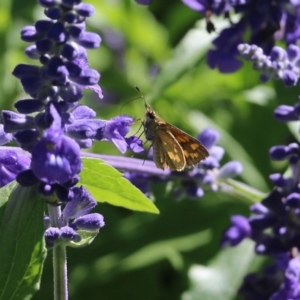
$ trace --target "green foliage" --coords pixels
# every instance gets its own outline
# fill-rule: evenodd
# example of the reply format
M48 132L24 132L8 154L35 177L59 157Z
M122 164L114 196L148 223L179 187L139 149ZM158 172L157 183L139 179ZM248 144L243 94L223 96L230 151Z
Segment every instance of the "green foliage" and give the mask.
M98 159L83 158L83 169L80 175L81 179L80 183L88 190L96 201L101 202L106 202L112 205L118 206L133 210L154 213L158 213L159 211L151 201L138 189L134 186L126 179L125 179L121 173L109 165Z
M241 284L244 276L247 275L246 271L254 261L255 255L253 249L254 245L251 241L246 241L234 249L227 249L219 253L210 263L208 267L199 265L192 266L189 271L189 276L191 283L190 289L183 294L182 300L211 300L218 299L227 300L234 299L237 291Z
M197 21L201 16L190 10L179 1L157 1L149 8L142 7L129 0L92 0L96 15L89 20L88 30L97 32L104 38L100 50L89 51L89 62L91 67L99 70L101 77L100 83L105 96L104 100L96 99L88 90L82 103L90 105L96 111L99 118L106 119L119 114L123 104L137 96L134 86L138 85L155 110L166 120L195 136L207 125L220 131L222 136L220 143L227 153L222 162L234 159L241 161L245 170L240 179L254 188L248 191L248 202L222 194L207 193L203 199L175 201L169 184L159 183L153 185L156 206L132 186L116 171L105 164L85 161L81 181L99 202L98 211L104 215L106 225L90 246L83 249L68 249L68 262L71 299L107 300L118 299L146 300L181 299L183 293L192 297L186 299L202 299L198 290L206 286L206 299L233 299L239 283L237 276L247 273L251 258L251 244L239 249L221 250L219 244L223 230L228 226L230 216L234 214L248 214L248 205L258 200L262 194L254 189L268 192L271 187L268 181L268 174L284 170L285 164L271 163L268 156L269 147L294 140L295 127L286 127L273 119L273 109L285 100L285 104L293 104L297 101L298 91L284 88L281 83L262 87L257 74L247 65L237 73L224 75L209 69L205 61L205 54L212 38L205 30L203 23ZM22 299L33 292L32 287L38 282L44 257L42 241L42 201L37 201L32 189L15 188L11 185L0 191L0 218L1 222L0 243L0 299ZM0 4L0 96L0 109L11 109L15 100L25 98L17 79L12 77L11 73L16 64L28 62L23 52L27 44L18 39L20 29L25 25L33 24L42 14L34 1L7 0ZM51 300L53 294L52 261L47 259L41 283L42 289L32 298ZM121 112L143 119L143 104L138 100L125 105ZM117 51L109 46L104 33L112 29L120 35L123 46ZM112 144L103 142L94 144L92 151L105 154L120 154ZM219 280L220 291L226 293L226 298L220 298L204 275L209 273ZM188 269L195 264L203 266L200 281L188 276ZM117 189L109 184L111 177L119 185ZM7 255L13 256L14 265L8 264ZM226 292L223 288L232 283L232 291ZM159 70L157 76L150 75L155 68ZM160 214L144 214L137 211L157 213L159 209ZM223 24L216 23L219 32ZM8 226L13 220L17 226ZM245 193L244 186L237 186ZM16 280L20 285L11 286ZM139 124L131 132L138 130ZM10 298L12 294L21 296Z
M11 299L17 300L28 299L39 287L43 264L46 257L46 251L44 247L44 239L43 235L44 231L43 221L44 205L44 201L37 196L34 188L24 188L19 186L14 182L0 189L0 197L1 201L0 214L0 266L0 299L6 300Z

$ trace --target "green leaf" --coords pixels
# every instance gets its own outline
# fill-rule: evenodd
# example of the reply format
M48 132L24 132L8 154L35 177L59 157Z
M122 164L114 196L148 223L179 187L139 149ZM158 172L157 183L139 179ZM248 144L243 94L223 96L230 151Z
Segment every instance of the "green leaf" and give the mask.
M195 112L196 111L188 113L187 119L192 127L198 132L199 132L208 126L216 130L221 134L221 138L219 142L220 146L226 146L226 151L229 156L234 160L241 162L245 171L240 175L245 181L251 185L256 187L262 190L268 191L269 189L267 184L263 176L260 172L255 166L251 158L241 144L231 136L231 135L212 120L199 111Z
M90 273L94 273L95 278L99 276L104 281L110 281L116 276L126 272L145 268L162 261L167 260L173 267L175 269L179 271L185 269L184 254L190 252L205 246L208 246L212 239L212 232L209 230L201 230L203 231L184 235L173 238L158 240L138 248L128 256L128 252L124 257L123 249L116 248L116 250L98 259L92 268L88 269Z
M180 269L184 268L183 258L181 257L181 253L188 252L197 248L202 247L209 244L212 238L212 234L210 230L204 230L199 232L171 239L164 240L155 242L140 249L135 252L124 259L119 261L118 266L119 270L131 270L140 268L144 268L144 267L165 259L168 259L174 268Z
M184 74L204 59L207 51L211 45L212 40L217 37L218 33L207 34L207 32L202 28L205 28L205 20L201 20L196 23L195 28L190 29L179 43L174 50L173 54L161 67L160 73L156 76L154 81L151 85L151 92L147 93L147 98L149 102L158 97L162 94L164 90L177 81ZM217 25L218 31L225 27L227 23L220 19L215 18L213 22Z
M111 166L99 159L83 158L83 169L80 175L81 179L80 183L85 186L94 198L99 202L106 202L112 205L119 206L133 210L154 213L159 213L159 212L155 205L138 189L127 180L123 176L121 173Z
M299 131L299 126L300 122L298 121L293 121L295 122L291 122L287 123L287 125L290 131L293 135L295 139L299 142L300 142Z
M15 187L17 183L14 181L12 181L12 182L8 184L0 189L0 224L2 224L2 221L4 216L7 203L9 197L12 191ZM0 229L1 231L1 227Z
M81 248L86 246L92 243L94 239L95 239L99 232L99 230L91 231L77 230L77 233L80 235L81 239L79 242L75 242L71 241L67 243L68 246L74 248Z
M237 247L233 248L226 248L219 252L218 256L214 260L209 267L198 265L192 266L189 271L189 276L191 283L191 288L182 295L182 300L210 300L215 299L230 300L234 299L241 284L244 276L248 273L249 268L253 262L255 255L253 248L254 248L254 243L250 241L245 241Z
M34 188L25 188L13 183L0 189L1 209L0 242L0 299L7 300L29 299L32 294L39 288L43 264L46 256L46 250L44 246L44 239L43 235L44 231L43 221L44 207L44 201L36 193Z

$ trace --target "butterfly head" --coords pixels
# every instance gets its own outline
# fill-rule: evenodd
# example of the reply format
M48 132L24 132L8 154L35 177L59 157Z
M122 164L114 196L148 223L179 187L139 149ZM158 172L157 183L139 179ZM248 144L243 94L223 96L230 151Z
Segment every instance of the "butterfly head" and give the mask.
M157 115L155 111L146 103L145 102L145 107L146 109L145 114L147 119L153 120L157 118Z
M145 112L146 118L151 120L155 119L157 115L153 109L151 107L146 100L144 96L141 92L139 88L139 87L135 86L136 90L140 93L140 97L143 99L145 108L146 110Z

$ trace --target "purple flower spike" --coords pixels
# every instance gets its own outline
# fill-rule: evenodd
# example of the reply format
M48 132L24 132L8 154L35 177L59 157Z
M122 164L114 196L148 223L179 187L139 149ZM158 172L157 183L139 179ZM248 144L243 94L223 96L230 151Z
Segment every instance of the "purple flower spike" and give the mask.
M94 231L98 230L104 226L105 224L103 216L97 213L93 213L78 218L74 220L74 221L71 225L77 229L78 230L83 230Z
M275 224L277 220L275 215L267 211L266 213L259 212L261 213L258 215L251 216L248 220L249 223L253 231L261 231L261 232L267 228L274 225Z
M43 219L44 224L44 228L47 229L51 227L51 222L49 217L45 215Z
M9 133L6 133L4 130L4 125L2 124L0 124L0 145L3 145L9 142L13 139L13 135Z
M77 242L81 241L81 237L80 236L74 229L69 226L65 226L60 229L61 235L61 236L64 240L69 241Z
M210 156L205 159L205 160L201 162L201 165L206 168L209 169L219 168L220 165L218 160L211 156Z
M284 122L286 122L295 121L299 119L299 114L295 112L295 111L294 107L286 105L281 105L275 109L274 113L274 117L278 120Z
M132 137L125 138L128 148L129 149L133 152L136 153L140 153L145 152L144 148L143 147L143 143L139 138L135 136L130 136Z
M289 208L300 208L300 194L298 193L291 193L286 199L286 206Z
M264 215L268 213L269 212L268 208L261 203L256 203L250 207L251 212L257 215L261 215L262 214Z
M45 104L41 101L37 99L23 99L25 100L20 100L14 104L15 108L21 113L24 114L28 114L41 111L44 110L45 106Z
M1 151L0 152L0 187L2 187L14 180L19 173L29 168L30 164L30 160L31 161L29 157L24 155L20 155L13 151L9 150L3 150Z
M39 180L34 174L31 169L30 170L26 170L19 173L16 178L17 182L21 185L25 187L29 187L34 185L38 183L39 181Z
M72 111L72 115L75 120L86 119L91 119L95 117L96 116L96 112L87 106L81 105L79 106L78 106Z
M279 291L278 291L271 296L270 300L276 300L295 299L299 299L300 297L300 286L299 282L300 274L300 258L298 257L294 257L296 258L291 259L285 272L285 276L284 281L280 287Z
M288 146L275 146L271 148L269 153L271 158L275 160L282 160L287 158L290 154L290 150Z
M61 235L60 229L59 228L51 227L47 229L46 230L44 234L45 238L50 241L53 242L59 239Z
M286 50L276 46L274 46L271 51L270 56L271 59L275 61L275 60L280 61L285 60L287 56L287 54Z
M183 3L192 9L196 11L200 12L205 15L207 11L210 11L217 15L218 15L222 14L226 12L230 9L231 5L225 1L212 1L194 0L182 0Z
M278 187L283 188L289 185L290 181L289 179L285 179L281 174L277 173L275 174L271 174L269 177L271 181L272 181L274 185Z
M251 228L249 224L248 219L242 216L233 216L231 217L231 221L232 225L225 232L222 241L222 246L224 246L230 244L231 246L235 246L239 244L243 239L250 236L251 232Z
M225 153L225 152L224 148L223 148L219 146L213 146L213 147L209 149L209 153L211 157L212 157L219 162L223 157Z
M31 129L35 127L35 122L33 117L32 116L28 116L21 114L5 110L3 110L2 113L2 118L4 126L4 129L6 133L13 133L19 130Z
M53 119L51 127L45 131L44 136L34 147L32 150L32 159L31 168L35 175L42 181L49 184L59 183L60 184L64 184L70 180L81 171L80 149L77 143L69 137L64 136L61 126L61 118L54 105L51 104L48 112L50 117Z
M208 149L209 149L217 143L220 137L220 133L210 128L205 128L198 137L198 140Z
M231 178L235 177L239 175L243 172L243 168L241 163L237 161L231 161L220 168L219 174L218 177L221 178Z
M295 46L297 45L290 44L288 47L287 52L289 60L298 62L300 58L300 51L299 47Z
M207 63L212 69L217 68L222 73L229 73L233 72L237 70L241 67L242 63L238 58L238 46L242 41L242 36L244 32L244 28L241 28L237 26L235 27L228 28L222 31L220 35L213 41L214 46L215 44L216 49L210 50L207 55Z
M108 121L107 122L103 132L99 132L97 136L96 135L96 139L101 140L105 140L112 141L120 151L121 153L125 153L128 147L127 142L125 138L126 134L129 132L129 128L133 122L133 118L129 116L125 115L121 115L123 116L118 116Z
M294 45L291 45L288 51L277 46L274 46L271 50L270 56L263 53L263 49L255 45L241 44L237 47L242 57L253 62L254 69L262 71L261 78L262 82L266 82L272 79L279 80L279 79L283 81L287 87L295 86L297 83L300 75L300 71L298 59L300 49Z
M96 136L97 135L99 131L103 131L105 126L106 121L97 119L82 119L80 120L74 120L71 125L66 125L66 134L70 137L77 141L81 148L86 148L85 146L90 144L92 145ZM89 141L88 143L86 142Z
M183 3L192 9L199 12L203 12L203 13L205 12L205 8L204 3L203 5L200 1L194 0L182 0Z
M299 74L295 74L295 72L290 70L286 70L283 72L282 79L282 80L287 88L288 87L296 86L297 83L299 78Z
M188 196L192 197L193 198L200 198L204 196L204 192L202 188L195 185L188 187L186 191Z
M40 182L37 189L37 193L38 193L43 196L46 197L52 196L54 193L55 192L54 185L52 185L41 182L41 184Z
M49 140L44 138L36 144L32 151L32 160L31 167L34 173L40 180L50 184L58 183L63 184L67 182L80 172L82 167L80 157L80 149L77 143L69 137L62 136L54 142L52 139L55 136L51 136Z
M45 236L47 248L53 247L55 242L65 240L66 245L81 241L81 236L69 224L70 219L78 219L78 224L98 228L104 225L103 217L97 214L85 216L96 206L96 202L83 187L76 187L80 179L79 175L82 165L80 154L80 147L91 147L97 136L112 141L124 150L130 147L136 151L139 151L139 141L135 139L126 140L125 137L133 120L128 117L118 117L113 120L107 121L95 119L96 113L87 106L79 106L78 103L83 96L83 89L92 89L101 99L103 95L98 83L100 76L97 70L90 68L86 49L93 49L99 47L102 38L96 33L86 31L85 19L94 13L94 7L79 0L38 0L47 19L39 20L32 26L26 26L21 31L21 40L32 43L25 50L26 56L37 61L33 64L18 64L13 71L13 75L21 81L24 91L30 95L14 104L19 113L3 110L1 114L0 135L0 146L12 140L29 153L6 150L0 150L0 187L15 179L21 185L25 187L33 187L38 194L49 199L48 209L50 217L44 216ZM65 207L61 209L55 208L51 204ZM84 240L80 246L87 245ZM58 257L56 252L56 262Z
M152 0L135 0L136 2L142 5L147 5L151 4Z
M79 15L85 17L89 17L93 15L94 11L94 7L92 5L85 3L81 3L76 6L76 10Z
M63 211L63 215L65 220L77 218L81 216L85 215L91 211L96 205L97 203L88 192L84 187L73 187L72 189L73 195L72 199L68 202Z

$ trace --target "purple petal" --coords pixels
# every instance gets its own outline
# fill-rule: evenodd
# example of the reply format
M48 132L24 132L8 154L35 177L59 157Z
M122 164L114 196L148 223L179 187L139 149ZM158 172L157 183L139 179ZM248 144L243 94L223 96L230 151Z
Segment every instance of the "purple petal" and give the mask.
M71 189L73 190L73 196L71 200L67 203L63 211L64 219L68 220L69 219L73 219L85 215L91 211L96 205L97 203L88 192L84 187L75 187Z
M237 161L232 161L227 163L223 166L221 168L219 171L218 178L232 178L237 176L243 172L243 168L241 163Z
M93 213L78 218L73 221L72 226L75 226L77 230L91 230L93 231L98 230L105 225L105 224L103 216L97 213Z
M232 246L236 246L237 245L246 237L250 236L251 232L251 228L249 224L248 219L242 216L237 215L231 217L231 221L232 225L225 232L222 241L222 246L229 244Z

